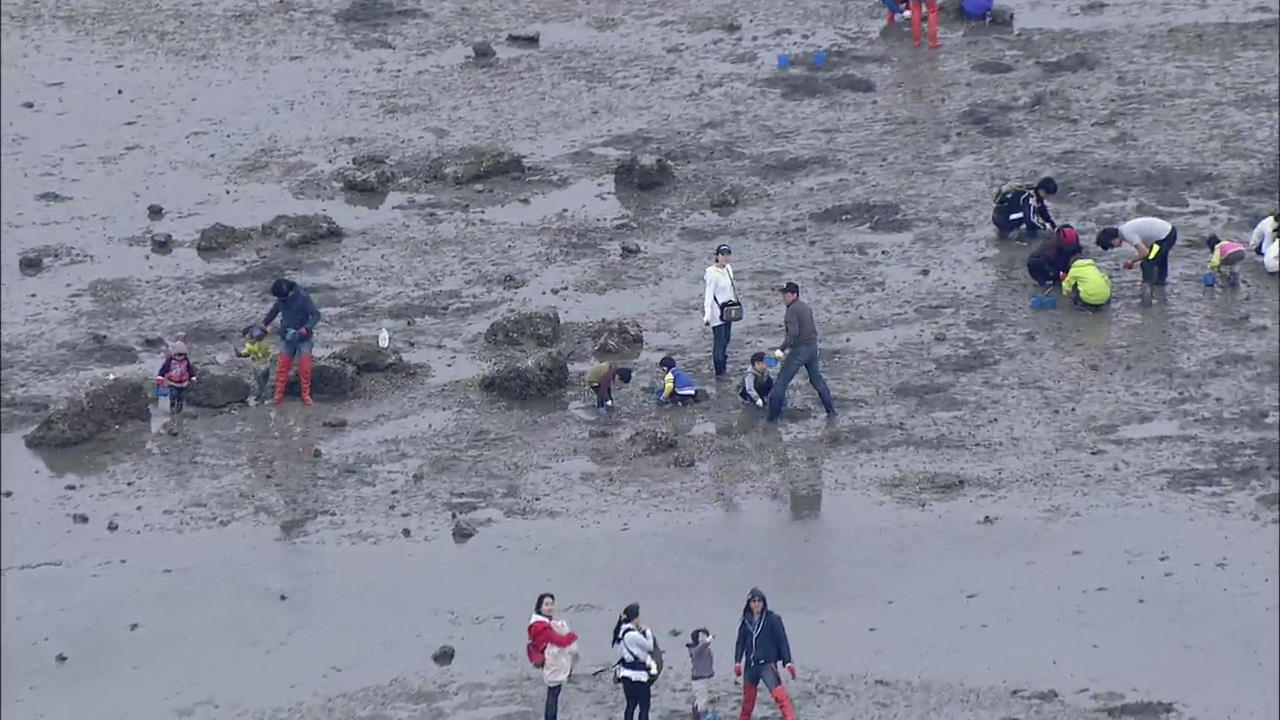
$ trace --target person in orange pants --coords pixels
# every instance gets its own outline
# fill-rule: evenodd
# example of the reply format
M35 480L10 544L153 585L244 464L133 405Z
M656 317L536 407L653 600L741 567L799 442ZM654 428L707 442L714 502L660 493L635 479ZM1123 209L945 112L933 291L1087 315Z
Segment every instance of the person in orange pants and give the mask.
M312 374L312 353L314 329L322 317L308 293L294 282L285 278L278 278L272 283L271 292L276 299L261 325L265 332L278 315L280 320L281 351L277 357L274 391L272 398L273 404L280 404L283 400L293 362L297 360L302 403L306 405L314 404L311 394Z
M793 680L797 677L792 661L789 642L781 617L768 609L766 596L757 588L751 588L745 605L735 647L734 674L743 678L743 700L738 720L750 720L758 697L759 684L763 682L779 709L783 720L796 720L795 712L788 692L776 667L781 662Z
M938 40L938 29L939 25L937 0L928 0L924 2L920 0L909 0L909 12L912 25L913 42L916 47L920 47L922 40L922 22L923 14L922 10L927 9L929 21L928 25L929 45L930 49L936 49L941 46ZM882 0L887 7L886 25L893 25L897 16L905 14L901 3L897 0Z

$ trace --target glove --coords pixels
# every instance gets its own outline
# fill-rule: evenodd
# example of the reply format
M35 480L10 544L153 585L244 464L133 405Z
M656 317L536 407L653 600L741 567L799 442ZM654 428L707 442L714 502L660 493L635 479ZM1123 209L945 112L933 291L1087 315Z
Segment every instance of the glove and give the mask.
M1134 266L1134 260L1128 260L1123 263L1124 270L1132 270Z
M796 670L793 664L787 664L785 667L789 673L792 680L795 680L797 676Z
M613 401L611 400L606 400L605 404L606 405L604 406L609 408L613 407Z
M743 668L741 664L735 664L733 668L733 672L736 677L741 677L743 673Z
M780 360L784 359L785 354L782 349L775 349L773 354L776 359Z
M757 408L762 408L764 407L764 403L762 399L757 399L755 402Z
M298 330L298 334L300 338L304 339L309 338L311 334L311 330L307 327L303 327Z
M299 330L290 328L284 331L283 335L283 339L287 342L297 342L299 339Z
M1068 274L1064 272L1060 272L1058 277L1059 283L1065 281L1067 275Z

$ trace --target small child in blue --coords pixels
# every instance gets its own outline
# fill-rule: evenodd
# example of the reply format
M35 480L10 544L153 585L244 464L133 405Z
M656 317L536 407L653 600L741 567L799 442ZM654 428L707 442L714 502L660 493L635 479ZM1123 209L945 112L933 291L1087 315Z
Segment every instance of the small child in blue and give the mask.
M663 384L657 394L656 399L659 404L673 404L686 405L697 400L697 390L693 380L676 365L676 361L670 356L664 356L658 364L663 374Z

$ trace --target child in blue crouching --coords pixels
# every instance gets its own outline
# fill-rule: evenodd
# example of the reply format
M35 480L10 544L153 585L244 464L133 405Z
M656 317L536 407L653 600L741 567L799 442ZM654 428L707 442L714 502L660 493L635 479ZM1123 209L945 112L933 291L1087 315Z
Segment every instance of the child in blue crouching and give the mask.
M659 363L659 367L663 374L663 384L657 394L656 399L659 404L673 404L686 405L698 400L697 389L691 377L677 367L676 362L671 356L664 356Z

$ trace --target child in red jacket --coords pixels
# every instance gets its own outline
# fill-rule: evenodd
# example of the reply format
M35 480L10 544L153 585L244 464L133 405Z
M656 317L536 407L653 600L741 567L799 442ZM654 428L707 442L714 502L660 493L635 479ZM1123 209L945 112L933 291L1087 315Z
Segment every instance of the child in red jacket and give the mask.
M555 607L555 596L550 593L543 593L538 596L528 627L528 637L527 654L530 661L535 667L544 668L547 646L552 645L565 649L577 641L577 635L572 632L562 634L553 627ZM547 688L544 716L544 720L558 720L558 702L564 679L545 677Z
M197 380L197 369L189 360L187 348L184 342L178 341L170 346L168 355L159 370L156 379L157 386L167 388L171 415L182 412L185 405L185 391Z

